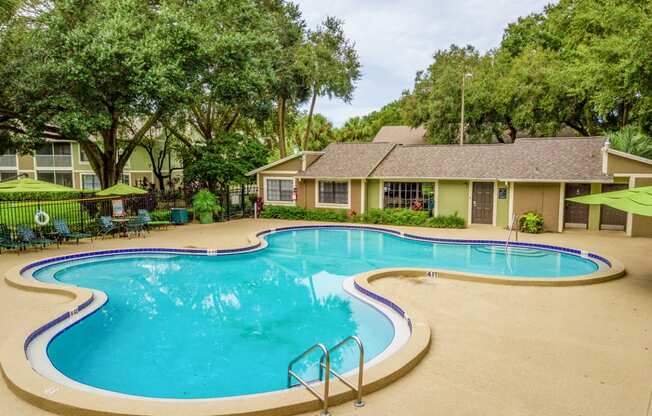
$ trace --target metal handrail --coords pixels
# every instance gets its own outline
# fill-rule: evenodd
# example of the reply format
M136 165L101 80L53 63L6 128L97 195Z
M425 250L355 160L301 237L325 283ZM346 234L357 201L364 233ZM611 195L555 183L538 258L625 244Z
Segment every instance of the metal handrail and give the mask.
M353 405L356 407L363 407L364 403L362 399L363 373L364 369L364 347L362 342L359 337L352 335L347 337L334 346L329 349L329 354L351 341L352 341L358 346L359 352L358 381L357 389L341 375L329 367L331 366L329 362L325 367L323 364L323 356L320 360L320 379L322 376L321 369L325 368L327 374L332 374L353 391L357 393L357 398Z
M510 222L509 230L506 242L505 243L505 252L507 253L508 248L511 237L512 231L513 231L514 223L516 220L516 214L513 214L511 224ZM518 228L517 226L516 233L516 241L518 241Z
M323 375L322 367L326 369L326 374L330 374L330 351L321 343L317 343L306 350L290 362L288 366L288 388L292 387L292 378L294 378L318 399L322 402L323 406L320 415L325 416L331 415L328 411L329 387L329 377L324 378L324 391L323 396L321 395L311 386L292 370L292 366L305 357L314 351L318 349L322 351L322 355L320 358L320 380L322 379Z

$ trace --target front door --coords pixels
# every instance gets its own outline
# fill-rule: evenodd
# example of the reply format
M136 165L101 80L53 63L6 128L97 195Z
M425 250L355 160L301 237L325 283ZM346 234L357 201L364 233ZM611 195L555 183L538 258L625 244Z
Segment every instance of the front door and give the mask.
M493 224L493 215L494 183L490 182L474 182L472 192L472 223L479 224Z
M581 204L573 202L565 201L564 218L564 226L568 228L588 228L589 209L589 205L585 204ZM565 187L565 198L569 198L586 195L590 194L591 190L590 184L584 184L568 183Z
M625 230L627 218L627 213L623 211L605 205L601 205L600 226L601 229L610 230ZM604 184L602 187L602 192L610 192L628 189L628 184Z

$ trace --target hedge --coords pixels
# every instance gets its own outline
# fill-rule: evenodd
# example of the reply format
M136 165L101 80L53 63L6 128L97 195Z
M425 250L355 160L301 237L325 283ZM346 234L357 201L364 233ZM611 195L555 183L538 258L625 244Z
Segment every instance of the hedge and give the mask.
M465 220L456 214L444 216L429 217L427 211L415 211L407 209L371 209L363 214L348 216L347 210L323 209L308 209L299 207L273 206L267 205L261 213L260 218L295 220L334 222L348 222L368 224L407 226L419 226L435 228L465 228Z
M4 224L12 226L23 224L31 226L36 226L34 219L35 214L39 209L45 211L50 217L50 221L57 219L65 220L71 226L77 226L82 219L86 224L91 220L88 211L82 208L79 202L73 201L68 202L58 201L44 201L39 203L33 202L13 202L5 201L0 204L0 224Z

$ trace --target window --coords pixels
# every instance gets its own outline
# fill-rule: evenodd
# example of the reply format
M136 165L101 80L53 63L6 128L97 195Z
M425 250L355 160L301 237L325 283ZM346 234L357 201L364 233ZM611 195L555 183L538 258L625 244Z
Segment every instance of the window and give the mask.
M130 185L130 175L128 174L122 174L122 178L121 181L123 184Z
M318 202L324 204L331 204L348 205L348 182L320 181L318 191Z
M16 163L16 152L6 151L5 153L0 155L0 168L14 168L17 166Z
M69 187L73 186L72 172L68 171L37 171L37 179L40 180L65 186Z
M88 157L85 151L80 147L80 161L84 163L88 163Z
M71 150L71 143L47 143L36 152L36 162L38 167L72 167Z
M267 192L267 197L266 197L268 201L289 202L293 202L294 185L294 181L291 179L267 179L267 184L266 188Z
M81 175L82 183L82 189L85 190L100 190L101 188L101 183L98 176L94 174L83 174Z
M434 183L409 182L385 182L383 192L383 208L413 208L414 203L418 203L424 209L431 209L434 205Z
M18 172L16 171L12 171L6 170L4 171L0 171L0 181L5 181L10 180L17 179Z

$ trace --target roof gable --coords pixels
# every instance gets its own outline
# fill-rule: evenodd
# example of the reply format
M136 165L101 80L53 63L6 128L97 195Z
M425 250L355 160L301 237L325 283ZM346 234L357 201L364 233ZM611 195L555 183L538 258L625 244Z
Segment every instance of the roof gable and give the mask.
M388 143L408 145L417 144L427 144L426 138L427 130L423 127L413 128L409 126L383 126L376 135L373 140L374 143Z
M332 143L326 147L323 155L303 172L299 172L298 177L313 178L367 178L371 173L392 149L395 145L387 143Z

